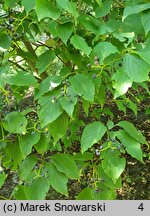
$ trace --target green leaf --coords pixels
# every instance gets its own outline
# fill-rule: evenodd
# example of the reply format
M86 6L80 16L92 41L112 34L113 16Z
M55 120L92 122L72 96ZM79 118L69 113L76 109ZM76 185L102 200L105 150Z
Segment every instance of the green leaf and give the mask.
M101 22L93 17L89 15L87 15L83 14L79 16L78 19L81 24L87 29L97 35L101 26Z
M115 32L114 31L113 36L121 42L124 42L124 46L126 47L133 41L135 37L135 33L134 32L130 32L124 33L126 32L122 32L118 31L120 32Z
M41 96L55 88L60 84L63 79L61 76L53 75L55 76L50 76L44 79L40 84L38 89L35 89L35 94L34 96L35 100L39 99Z
M49 130L51 134L54 139L54 144L66 134L66 129L67 131L69 121L68 116L65 112L63 113L54 121L48 125L48 130Z
M91 47L90 48L84 38L76 34L72 36L70 40L71 44L77 49L78 49L83 52L88 56L90 55L88 54L90 54L92 50Z
M36 4L36 0L20 0L22 1L22 5L23 5L27 13L30 11L35 8Z
M26 179L29 175L36 164L37 162L37 157L34 155L29 155L20 165L19 169L20 171L19 176L22 181Z
M6 6L6 7L10 7L10 8L14 6L19 0L6 0L4 1Z
M118 178L114 184L113 180L105 173L101 164L99 164L96 169L97 169L98 176L102 184L108 187L113 189L117 189L122 187L121 181L121 177Z
M143 34L144 29L143 26L141 19L141 15L139 14L134 14L129 16L123 21L122 26L123 32L133 32L133 28L134 29L134 33L137 34ZM138 22L138 26L137 24Z
M124 112L125 114L126 112L126 106L124 105L124 101L120 100L117 100L116 103L119 109L120 110Z
M78 168L73 158L73 157L70 156L66 154L56 154L52 156L52 161L56 167L58 171L62 172L69 178L74 179L78 179L79 177L79 173Z
M7 177L7 176L4 172L0 174L0 189L2 187Z
M94 200L112 200L116 199L116 197L115 190L104 185L102 185L97 189L92 189L92 194L94 198Z
M34 133L28 133L20 138L20 142L19 143L20 149L22 153L23 157L24 158L31 153L32 149L33 146L39 141L40 137L40 133L36 132L32 132Z
M10 47L11 43L11 39L9 35L5 33L2 33L1 31L0 36L0 51L4 52L5 51Z
M107 128L100 122L95 122L88 124L83 131L83 133L81 139L81 146L82 152L84 152L94 144L98 142L103 136L107 130Z
M22 113L18 112L14 112L16 111L12 112L11 112L8 114L6 116L2 123L5 130L10 132L13 133L22 133L26 132L27 120Z
M37 81L33 75L27 72L23 71L16 71L13 73L4 73L1 77L4 81L5 83L18 86L33 86L37 87Z
M28 200L28 199L25 192L25 188L26 186L21 185L17 185L14 189L12 193L12 196L17 200Z
M150 30L150 24L149 26L150 20L150 12L149 12L142 14L141 17L142 22L145 32L146 36Z
M92 192L91 188L87 187L85 188L76 196L76 200L93 200Z
M142 162L143 162L142 151L140 144L137 140L130 136L129 134L122 130L118 131L116 133L117 138L123 143L124 147L125 146L128 153L129 154L133 157Z
M57 4L61 7L66 10L70 7L70 1L68 0L56 0Z
M150 39L148 39L144 45L143 45L141 50L136 53L145 61L149 64L150 64Z
M58 33L58 37L60 37L62 41L66 44L67 44L67 42L73 31L73 27L72 23L68 22L69 23L59 24L56 29Z
M0 88L4 89L5 87L5 83L1 78L0 80Z
M47 178L39 177L37 178L34 180L33 179L33 183L32 185L28 187L29 186L25 186L27 187L26 192L27 196L29 197L28 200L45 200L46 194L48 193L49 189L49 182Z
M150 3L144 3L146 4L141 4L133 5L125 7L123 14L123 20L130 15L139 13L150 8Z
M97 18L105 16L109 13L112 5L112 0L109 0L105 1L97 6L95 9L96 16Z
M120 153L117 151L113 151L109 150L105 152L103 156L102 166L106 174L115 182L116 182L116 181L120 176L124 170L125 168L126 161L125 159L120 157Z
M118 97L125 94L132 85L132 81L127 75L124 71L117 71L117 72L113 74L112 79L116 81L113 83L113 87L115 90L114 98L116 99Z
M117 124L118 125L124 129L128 134L139 142L143 144L147 144L147 142L145 138L139 130L137 130L133 124L129 122L125 121L122 121Z
M111 108L106 107L103 109L103 113L107 116L111 117L115 117L114 116L113 112L109 109Z
M53 164L48 164L47 166L46 164L46 168L48 171L48 179L51 186L59 193L66 195L68 195L68 191L67 186L68 179L65 174L62 174L64 173L58 171L55 166L51 165Z
M127 107L133 111L136 116L137 116L137 105L132 101L127 98L126 100L127 106Z
M36 10L37 16L39 21L44 18L48 17L54 20L58 19L60 15L60 9L59 11L58 7L54 6L53 4L48 1L50 0L36 0Z
M82 99L82 104L84 111L86 115L87 116L88 116L90 105L90 103L86 100Z
M20 200L41 200L45 199L46 193L48 192L49 188L49 184L48 179L40 177L36 178L33 182L32 185L28 186L26 186L20 185L15 188L13 192L13 197L14 195L15 199Z
M77 153L74 155L74 159L78 161L86 161L93 160L93 154L89 152L84 152L83 154L81 153Z
M39 153L43 155L44 155L44 153L50 149L50 137L43 133L42 132L40 139L37 144L34 145L34 147L37 151Z
M90 78L83 74L78 74L70 78L70 82L72 87L74 91L74 92L81 96L86 100L90 102L92 102L94 99L95 91L95 87L93 83L90 79Z
M50 91L50 83L52 79L52 77L50 76L48 77L43 80L42 81L39 86L39 88L35 90L35 95L34 96L35 100L39 99L41 96L45 94L45 93Z
M67 113L70 117L72 117L74 109L75 106L77 102L77 98L76 97L72 97L70 102L68 99L69 98L63 97L62 96L59 100L62 107Z
M94 48L92 52L91 57L94 58L96 56L100 57L99 58L99 62L102 63L106 57L107 57L111 54L118 52L117 48L112 44L109 42L101 42L97 44Z
M54 60L55 56L54 52L51 50L47 50L49 51L46 51L42 54L40 55L37 63L36 64L37 69L38 67L38 71L39 75L44 72L47 68L52 62Z
M127 54L124 58L124 69L126 73L129 77L131 79L136 82L141 82L149 80L149 76L148 76L150 68L150 65L143 60L131 54Z
M101 106L101 108L103 108L106 98L106 87L103 85L101 85L96 96L97 96L97 99Z
M24 115L26 115L32 112L34 112L34 108L26 108L28 109L25 108L21 113Z
M108 120L107 125L107 127L110 131L114 126L114 125L113 121L109 120Z
M20 151L19 145L16 141L15 143L7 143L7 148L6 148L8 153L10 157L13 161L13 168L16 169L18 168L18 164L19 166L22 160L23 159L21 149Z
M48 124L54 121L62 114L63 110L59 103L57 102L53 102L50 96L44 96L39 99L39 103L41 106L41 108L38 113L41 123L41 126L42 128Z
M73 16L77 17L78 15L77 9L76 11L77 6L75 2L71 2L68 0L56 0L56 1L58 5L59 6L63 8L65 10L72 14L73 14Z

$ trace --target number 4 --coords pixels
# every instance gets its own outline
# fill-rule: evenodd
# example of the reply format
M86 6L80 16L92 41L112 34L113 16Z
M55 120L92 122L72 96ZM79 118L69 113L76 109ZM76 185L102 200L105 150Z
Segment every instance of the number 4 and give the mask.
M144 209L143 203L141 203L138 208L139 210L143 211Z

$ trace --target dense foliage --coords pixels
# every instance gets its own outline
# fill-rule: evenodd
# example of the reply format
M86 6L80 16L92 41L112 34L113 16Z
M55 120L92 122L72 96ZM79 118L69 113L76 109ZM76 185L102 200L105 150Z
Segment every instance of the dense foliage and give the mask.
M129 110L136 117L143 99L142 91L149 95L148 87L150 66L150 1L132 0L122 1L112 0L1 0L0 4L0 160L1 164L0 177L0 187L4 184L7 177L12 172L16 174L16 185L9 199L45 199L46 195L51 187L61 194L68 196L70 186L69 182L74 181L82 188L76 195L76 199L116 199L116 190L122 187L121 174L125 171L127 154L143 163L142 145L149 146L142 132L137 129L129 119L121 118L121 114ZM149 114L149 107L145 110Z

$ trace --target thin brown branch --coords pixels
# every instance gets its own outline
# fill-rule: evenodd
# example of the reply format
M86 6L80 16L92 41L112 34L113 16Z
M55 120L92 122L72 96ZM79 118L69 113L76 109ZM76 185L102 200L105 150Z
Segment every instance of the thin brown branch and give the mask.
M31 59L25 58L24 57L24 53L20 47L16 47L18 48L17 51L18 55L22 57L34 71L35 72L37 77L38 77L38 69L35 67L34 58L30 60ZM29 52L33 54L33 58L34 56L36 60L37 58L37 56L30 42L26 41L23 41L24 44L28 51Z
M37 56L30 42L28 41L23 41L23 42L25 46L28 51L28 52L32 53L32 54L35 58L36 60L37 58Z
M55 54L58 58L64 65L70 69L73 69L65 62L64 61L58 54ZM51 47L39 41L37 42L41 45L39 46L44 46L48 48L49 49L53 49L54 51L54 47Z
M18 63L11 60L8 60L8 61L20 69L24 71L28 71L27 70L18 64Z

